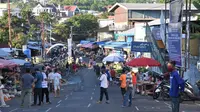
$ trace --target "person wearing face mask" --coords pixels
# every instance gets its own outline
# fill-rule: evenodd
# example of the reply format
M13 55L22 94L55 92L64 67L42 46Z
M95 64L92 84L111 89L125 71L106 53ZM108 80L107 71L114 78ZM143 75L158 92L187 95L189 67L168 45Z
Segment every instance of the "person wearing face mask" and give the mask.
M170 74L170 93L169 93L171 98L172 108L172 112L179 112L180 103L179 98L179 92L183 92L184 90L184 81L180 76L178 72L175 68L176 62L174 61L170 61L167 65L168 70ZM181 89L178 88L181 87Z

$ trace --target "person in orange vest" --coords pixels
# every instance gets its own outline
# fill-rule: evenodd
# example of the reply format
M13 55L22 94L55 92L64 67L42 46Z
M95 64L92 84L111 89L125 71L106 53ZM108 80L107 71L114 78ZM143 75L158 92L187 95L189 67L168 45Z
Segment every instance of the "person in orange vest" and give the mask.
M137 74L132 71L131 73L132 77L133 88L132 93L132 98L136 97L135 96L136 89L137 81Z

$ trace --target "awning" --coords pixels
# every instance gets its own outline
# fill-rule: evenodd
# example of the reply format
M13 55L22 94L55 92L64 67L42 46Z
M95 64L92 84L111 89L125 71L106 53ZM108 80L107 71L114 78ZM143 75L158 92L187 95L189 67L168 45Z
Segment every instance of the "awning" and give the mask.
M82 40L81 39L80 44L85 44L90 43L90 41Z
M126 31L115 34L115 36L134 36L134 28L133 28L131 29L130 29Z
M26 63L31 63L21 59L12 59L9 61L11 61L19 65L24 65Z
M93 44L95 43L91 42L90 43L82 45L81 47L86 48L93 48Z
M111 42L109 43L104 45L104 48L108 48L115 49L115 48L120 49L118 48L122 49L120 48L126 48L131 45L130 44L129 42Z
M6 57L10 54L6 52L5 51L0 49L0 57Z

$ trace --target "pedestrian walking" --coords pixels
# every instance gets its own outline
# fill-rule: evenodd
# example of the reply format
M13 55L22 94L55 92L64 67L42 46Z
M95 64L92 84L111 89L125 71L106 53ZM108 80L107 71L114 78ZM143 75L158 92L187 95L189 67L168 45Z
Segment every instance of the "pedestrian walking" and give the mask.
M170 93L169 93L171 98L172 106L172 112L179 112L180 105L179 96L179 91L183 92L184 90L184 84L185 86L184 81L179 75L179 74L175 68L176 64L176 62L174 61L170 61L167 65L168 70L170 73ZM178 88L181 87L181 89Z
M51 104L50 99L49 101L49 96L48 83L48 79L46 73L44 72L45 68L43 66L42 69L42 73L43 77L42 86L42 95L41 102L44 103L44 94L46 97L46 102L47 104Z
M100 103L98 104L102 103L103 97L104 93L106 97L106 103L109 104L109 98L107 88L108 90L108 83L110 82L108 82L105 69L103 69L102 72L102 74L99 80L100 80L100 98L98 102L96 103Z
M59 74L57 69L55 69L54 72L53 76L51 77L53 77L53 81L54 89L55 97L59 97L60 93L60 92L61 78L62 80L61 74Z
M114 68L111 67L110 72L112 78L113 84L116 80L116 73L114 69Z
M120 80L119 78L120 82L121 92L123 100L124 100L124 96L126 92L126 73L124 72L126 72L124 68L122 72L124 73L120 75Z
M124 99L122 107L126 107L127 103L128 101L129 103L129 105L127 106L131 107L132 103L132 93L133 89L132 76L131 74L127 69L125 73L126 73L126 92L124 96Z
M32 98L32 86L34 82L34 78L31 74L30 68L26 68L26 72L22 77L21 79L22 83L21 82L22 86L22 90L21 99L22 97L21 103L21 107L25 106L24 105L24 100L27 95L29 97L28 101L29 99L29 106L31 106Z
M134 73L133 71L131 72L132 78L132 82L133 86L132 97L134 99L136 91L137 81L137 73Z
M53 76L54 72L53 74L52 69L49 70L50 74L49 72L48 76L49 88L50 92L53 92Z
M43 76L41 72L40 72L38 68L36 68L35 70L36 72L35 77L35 81L34 96L34 104L33 102L32 106L35 106L37 102L37 98L39 101L38 106L42 105L41 104L42 92L42 86Z

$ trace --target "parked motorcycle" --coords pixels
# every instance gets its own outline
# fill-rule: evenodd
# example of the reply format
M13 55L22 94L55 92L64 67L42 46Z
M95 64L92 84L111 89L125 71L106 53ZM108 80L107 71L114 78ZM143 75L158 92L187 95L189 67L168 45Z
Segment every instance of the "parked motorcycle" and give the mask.
M154 91L153 95L153 99L158 99L160 95L161 97L162 95L162 99L165 101L169 100L170 98L169 94L170 86L168 81L164 80L156 87L156 89Z

